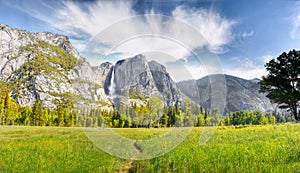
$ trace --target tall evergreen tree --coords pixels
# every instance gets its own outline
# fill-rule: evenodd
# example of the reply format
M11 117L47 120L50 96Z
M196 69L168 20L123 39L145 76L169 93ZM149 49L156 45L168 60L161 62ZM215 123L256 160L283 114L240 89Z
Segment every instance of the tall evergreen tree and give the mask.
M265 65L269 75L263 77L263 79L261 82L261 92L267 92L267 97L269 98L274 102L279 104L281 108L286 108L292 112L296 121L300 121L298 114L298 110L300 103L300 51L292 50L287 53L285 52L280 55L277 59L273 59Z
M5 96L4 105L4 109L8 109L7 110L11 109L12 102L8 92L7 92Z
M37 98L33 107L33 117L34 125L40 126L41 124L42 126L42 117L43 111L42 104L39 98Z

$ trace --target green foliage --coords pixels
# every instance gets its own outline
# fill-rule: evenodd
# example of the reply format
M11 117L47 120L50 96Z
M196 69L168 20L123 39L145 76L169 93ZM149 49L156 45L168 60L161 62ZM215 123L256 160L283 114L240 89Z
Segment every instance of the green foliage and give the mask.
M221 121L221 123L228 126L231 125L260 125L275 124L276 120L275 116L268 112L265 114L264 114L258 110L254 110L256 111L240 111L226 114L226 115Z
M72 83L87 84L91 86L94 86L94 88L104 88L102 86L96 83L94 83L90 81L79 78L74 78L76 79L72 79L71 82Z
M193 129L187 139L173 150L159 157L151 159L136 161L133 162L133 166L128 168L128 172L191 172L299 172L300 168L300 147L299 149L300 136L299 132L300 124L287 124L283 125L256 126L238 129L233 127L224 127L218 128L210 140L203 145L199 145L198 140L203 131L202 127ZM3 172L109 172L120 172L130 161L117 158L106 153L97 148L87 137L82 128L31 127L1 126L0 129L1 136L0 151L0 171ZM146 140L158 137L172 130L168 128L152 129L115 129L114 131L122 136L138 140ZM211 127L206 127L208 131Z
M11 109L12 105L12 102L8 92L7 91L4 101L4 109Z
M51 66L51 63L59 65L62 68L67 71L72 69L76 66L77 62L77 59L62 48L58 46L55 46L44 41L39 41L37 44L25 46L19 51L29 51L36 55L33 62L35 62L39 65L43 65L46 63L45 67L46 66ZM44 51L48 51L50 53L44 53ZM35 67L38 68L40 67Z
M297 110L299 108L300 94L300 51L292 50L287 53L285 52L280 55L277 59L273 59L265 65L269 75L263 77L263 79L261 82L261 92L267 92L267 97L276 103L280 104L280 108L288 108L293 114L296 121L300 121Z
M35 122L33 122L35 126L41 126L42 124L43 119L42 121L43 110L41 102L39 98L37 98L35 103L32 109L34 110L32 110L33 116L33 121Z
M19 54L22 52L27 51L33 56L30 58L17 70L14 72L20 76L25 77L20 82L20 79L16 79L12 82L14 90L18 90L18 89L22 88L21 84L28 81L33 77L37 75L44 74L51 78L60 82L63 80L67 80L67 73L76 66L77 62L76 58L60 47L52 45L44 41L41 41L36 44L32 45L28 45L21 48Z
M1 100L5 99L7 93L9 93L11 89L9 85L7 85L9 84L1 81L0 82L0 94L1 92L0 97Z
M47 126L58 126L65 127L76 126L99 127L109 126L110 127L124 128L139 127L166 127L201 126L216 126L221 125L225 126L236 125L262 125L273 124L282 120L277 118L270 113L263 114L259 111L244 111L229 113L223 117L215 110L210 113L195 105L194 105L188 100L180 105L177 103L172 106L166 106L160 98L156 97L150 97L148 100L146 105L122 105L117 109L108 110L96 109L87 109L79 110L74 107L75 102L84 99L71 93L65 93L61 94L55 93L50 93L53 95L62 98L55 102L57 108L53 109L43 108L41 102L38 98L32 108L26 106L24 107L17 105L7 92L0 95L5 95L0 101L0 125L24 125Z
M287 116L277 115L275 116L270 113L263 114L261 111L242 111L230 113L223 117L215 110L209 112L187 100L180 103L178 102L168 106L158 97L151 97L147 99L147 104L138 106L136 104L130 105L120 105L117 109L105 110L101 109L101 105L99 108L78 110L74 105L76 102L86 100L82 97L68 92L64 93L47 93L60 98L54 102L57 108L53 109L44 108L39 99L37 99L33 107L23 107L15 103L13 99L10 96L10 90L3 86L9 86L4 83L0 83L0 111L0 125L24 125L47 126L53 126L70 127L74 126L101 127L107 126L120 128L157 127L155 128L165 127L204 126L216 126L220 125L224 126L237 125L262 125L273 124L277 122L281 123L289 120Z
M1 126L0 129L1 138L0 147L0 172L45 172L49 173L66 172L97 172L101 173L108 172L117 172L127 161L112 156L98 149L87 137L81 128L74 128L38 127L21 127L15 126L11 127L5 126Z
M175 149L159 157L147 160L135 161L131 170L131 172L147 172L145 173L155 172L159 173L172 172L178 173L185 172L266 172L300 172L300 147L299 149L300 135L299 131L300 127L300 124L285 124L287 125L256 126L238 129L231 127L224 127L217 129L212 138L203 145L199 145L198 140L202 133L204 128L194 128L188 138ZM152 132L158 133L156 129L147 132L138 129L127 136L134 138L134 136L138 136L138 132L148 134ZM209 130L209 126L204 130ZM151 137L155 137L153 134Z
M130 93L128 93L128 97L131 99L137 99L145 101L145 100L149 98L149 97L142 94L138 88L135 89L132 87L131 86L128 92Z

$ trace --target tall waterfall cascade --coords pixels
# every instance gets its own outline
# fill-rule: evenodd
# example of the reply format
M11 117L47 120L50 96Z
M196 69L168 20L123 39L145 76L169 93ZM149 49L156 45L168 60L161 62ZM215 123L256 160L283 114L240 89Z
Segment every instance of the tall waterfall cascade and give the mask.
M114 75L114 67L112 67L112 72L111 76L110 85L108 88L109 92L109 96L112 98L113 98L115 94L115 90Z

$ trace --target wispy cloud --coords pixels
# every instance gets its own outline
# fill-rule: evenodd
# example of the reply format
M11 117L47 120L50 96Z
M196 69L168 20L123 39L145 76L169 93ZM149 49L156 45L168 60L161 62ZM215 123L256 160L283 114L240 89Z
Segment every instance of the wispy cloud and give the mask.
M249 58L235 57L231 58L232 63L233 61L232 65L231 65L224 67L224 73L232 75L241 77L247 79L259 78L265 75L267 75L267 72L263 64L265 64L275 57L272 55L267 54L256 58Z
M258 58L265 64L271 60L275 58L274 57L273 55L264 55Z
M224 70L225 74L227 74L240 77L245 79L249 79L260 78L268 73L266 72L265 68L258 68L250 69L240 68L236 68L234 69L226 69Z
M178 6L172 11L169 19L162 17L155 18L150 15L157 13L153 9L144 13L149 14L123 26L112 30L110 35L106 35L106 42L101 42L93 49L100 54L106 54L108 50L106 46L114 43L115 38L124 32L138 35L141 33L158 33L161 35L168 35L168 38L164 37L148 36L140 36L133 38L129 38L109 52L115 56L110 56L113 62L119 58L129 57L141 53L146 54L150 60L155 60L166 65L169 62L175 62L179 60L186 60L192 54L192 50L200 48L205 49L211 53L223 54L228 51L228 47L234 40L236 36L232 31L238 22L233 19L227 18L217 11L201 8L187 8L184 6ZM23 5L19 6L15 3L9 4L25 12L48 25L48 30L64 34L69 36L73 45L82 53L86 50L86 45L92 40L96 38L97 34L104 30L108 27L125 19L129 19L138 15L133 9L133 1L93 1L89 2L69 1L55 1L54 6L52 2L44 1L39 1L34 5L24 1ZM187 62L182 67L188 69L188 74L193 78L198 78L207 75L207 71L222 71L222 69L215 69L213 64L202 66L199 63L193 64ZM195 35L184 32L184 27L175 21L181 21L183 24L188 25L203 36L203 40L194 41ZM103 60L94 54L84 54L89 61L94 65L100 64ZM180 39L188 40L190 47L186 47L180 43ZM249 37L255 33L251 31L242 33L242 37ZM178 69L174 68L173 72L179 76L177 80L181 80L180 74ZM152 52L161 52L159 55ZM170 37L178 39L169 39ZM173 69L169 69L171 73Z
M291 31L291 38L294 39L300 39L300 14L294 19L293 26L293 27Z
M213 69L216 67L212 66L206 66L203 64L199 63L195 63L193 64L189 62L185 62L179 63L174 66L170 69L168 69L169 73L173 76L174 76L174 80L179 81L191 79L198 79L213 73L208 72L211 71L216 71L221 72L221 73L240 77L245 79L249 79L260 78L263 76L267 75L267 72L265 68L262 64L262 62L267 62L274 57L270 55L266 55L252 59L248 58L236 57L234 57L227 61L232 61L231 65L229 65L223 66L221 70L219 69Z
M183 21L188 23L200 32L207 40L209 44L210 50L216 53L222 53L226 52L226 49L222 46L225 46L229 44L233 41L234 37L232 30L234 26L237 22L235 20L229 19L222 17L220 13L213 11L212 11L205 9L188 9L181 6L179 6L172 12L172 16L179 19L183 20Z
M181 61L177 61L177 62L171 65L167 66L167 69L175 81L180 81L194 79L196 80L208 75L213 74L221 74L223 73L223 69L219 69L218 66L208 66L202 63L195 63L193 64L185 61L179 62Z
M56 30L70 36L72 42L78 50L82 50L87 40L91 38L104 29L112 24L124 19L132 17L137 15L133 8L132 1L107 1L85 2L83 3L71 1L63 1L54 7L46 3L47 2L39 2L43 5L43 9L49 9L41 11L38 7L23 6L20 9L26 12L36 18L43 21ZM207 48L216 53L224 53L226 50L225 46L229 44L233 38L232 29L236 22L233 20L223 17L220 13L204 9L190 9L180 6L171 12L172 17L179 19L189 24L201 33L208 42ZM126 47L126 51L135 54L140 50L144 50L143 47L151 48L152 45L156 48L162 47L166 51L173 50L178 50L177 53L178 58L182 58L182 56L187 56L186 50L182 49L178 49L178 46L173 47L169 44L163 41L153 41L157 43L155 44L149 44L149 38L146 38L145 41L135 41L139 45L139 49L134 48L131 51L130 46ZM132 26L125 28L118 28L121 30L125 30L135 32L138 30L145 29L151 22L151 30L159 30L160 33L169 32L164 26L164 20L152 20L146 17L145 19L133 24ZM181 28L177 28L177 33L175 30L173 34L178 34ZM190 49L192 49L198 46L204 46L202 45L196 45ZM148 13L153 14L154 10L147 12ZM168 24L172 27L172 22Z
M245 38L250 37L254 35L254 31L252 30L249 32L243 32L241 35L242 38Z

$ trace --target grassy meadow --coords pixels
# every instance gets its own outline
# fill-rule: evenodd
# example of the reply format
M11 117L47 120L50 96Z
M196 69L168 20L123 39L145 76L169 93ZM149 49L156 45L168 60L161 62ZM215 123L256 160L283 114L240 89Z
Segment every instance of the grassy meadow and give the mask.
M113 172L126 163L126 160L118 159L103 152L94 146L85 135L81 128L69 128L47 127L21 127L5 126L0 128L0 172L80 172Z
M219 127L213 137L206 143L202 145L198 144L199 137L203 129L201 127L193 129L187 139L176 148L170 152L159 157L148 160L132 161L117 158L105 153L96 147L86 136L81 128L35 127L9 126L0 126L0 172L120 172L141 172L145 173L150 172L300 172L300 124L285 124L283 125L251 126L243 128L229 127ZM144 129L115 129L115 131L121 135L134 139L149 139L165 133L169 129Z

